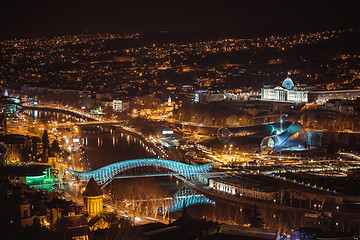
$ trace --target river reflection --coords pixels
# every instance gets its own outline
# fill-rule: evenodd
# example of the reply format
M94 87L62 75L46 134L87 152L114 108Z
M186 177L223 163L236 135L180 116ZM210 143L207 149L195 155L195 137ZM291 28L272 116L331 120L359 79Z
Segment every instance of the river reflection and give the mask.
M113 134L104 132L96 131L83 131L81 134L81 138L83 139L85 152L83 156L83 160L89 165L89 170L97 169L107 165L121 161L132 159L149 158L155 157L151 150L144 145L141 140L130 135L123 133L115 133Z
M131 180L123 182L118 178L108 185L112 191L112 193L119 202L131 199L123 195L115 196L119 193L123 194L127 191L124 190L125 186L130 186L132 194L137 191L141 192L146 183L151 182L162 189L159 194L160 198L169 198L167 203L152 203L150 207L143 203L141 208L150 216L164 213L168 215L172 218L180 217L183 211L184 203L186 207L186 213L194 217L200 218L205 217L205 218L223 223L240 225L244 226L261 227L278 230L282 233L286 232L288 233L293 229L297 229L304 227L320 228L327 231L350 231L352 227L351 221L343 217L326 215L326 213L313 213L311 210L282 207L277 205L264 207L262 203L245 204L222 199L209 195L204 195L194 190L188 191L183 182L173 177L155 177L151 178L147 178L143 184L137 184ZM87 135L91 147L88 152L89 160L94 169L115 162L130 159L149 157L148 153L140 143L127 134L117 135L114 140L113 135L105 133L93 133ZM176 198L176 195L181 196L181 190L188 195ZM137 197L145 196L145 193L138 193ZM102 144L98 145L98 137L100 136ZM171 203L171 199L177 202ZM117 186L119 191L114 190ZM146 187L149 189L154 185ZM184 201L186 198L188 202ZM157 205L155 209L154 204Z
M32 109L34 110L25 110L24 112L35 119L48 120L52 122L60 122L58 123L67 122L79 122L83 120L80 117L69 114L65 114L60 112L54 111L47 111Z
M359 224L357 229L353 229L353 223L357 223L358 219L347 219L345 215L327 215L323 213L314 213L310 210L283 208L275 205L264 207L262 203L245 204L217 198L210 195L204 195L187 187L183 182L174 177L151 177L135 179L114 179L105 189L111 193L113 203L140 209L138 210L150 216L166 214L172 218L176 218L183 214L183 206L186 205L186 213L194 217L205 218L223 223L260 227L278 230L282 233L303 227L312 227L335 231L358 231ZM133 159L156 157L146 145L139 139L131 135L118 132L102 131L97 126L93 127L81 127L80 137L84 152L82 159L84 166L84 170L93 170L116 162ZM40 111L36 113L32 111L32 115L42 119L47 119L60 122L69 121L79 121L79 119L59 113L44 113ZM133 204L137 201L142 202L141 204Z

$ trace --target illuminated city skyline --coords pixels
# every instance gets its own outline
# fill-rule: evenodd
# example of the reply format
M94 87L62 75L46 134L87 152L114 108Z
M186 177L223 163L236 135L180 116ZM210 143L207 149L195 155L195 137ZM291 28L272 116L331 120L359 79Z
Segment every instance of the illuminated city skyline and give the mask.
M360 233L360 68L360 31L356 7L344 2L294 1L146 1L53 1L35 0L26 2L9 1L0 18L0 225L12 239L199 239L254 239L311 239L329 237L333 239L360 239Z

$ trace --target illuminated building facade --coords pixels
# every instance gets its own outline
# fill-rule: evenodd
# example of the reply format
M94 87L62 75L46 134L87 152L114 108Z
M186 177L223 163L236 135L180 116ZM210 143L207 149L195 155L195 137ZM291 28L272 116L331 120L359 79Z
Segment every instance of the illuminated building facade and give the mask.
M6 96L0 96L0 113L4 113L9 117L14 114L16 115L17 113L22 107L20 104L20 100L15 98L11 98Z
M121 112L129 110L130 106L130 102L129 101L119 100L113 100L112 105L113 106L113 110L117 112Z
M265 200L270 201L275 198L277 194L277 190L273 187L267 186L264 184L259 184L259 182L252 181L244 177L234 176L229 177L213 178L209 178L209 187L217 191L235 196L242 197Z
M175 108L175 101L174 103L169 95L168 101L164 103L165 112L167 112L171 114L172 114L172 112Z
M274 87L270 85L264 85L261 91L261 100L266 101L282 102L295 103L304 103L316 101L319 103L324 103L328 101L333 99L350 100L354 100L360 97L360 89L334 90L328 90L322 91L318 90L314 90L314 87L308 86L303 86L299 87L294 85L293 81L288 76L283 82L281 86Z
M55 183L57 179L51 172L51 166L47 165L23 165L21 166L9 165L4 167L0 169L0 174L5 174L9 176L9 179L12 184L26 184L32 187L42 187L46 188L47 185L51 190L51 183Z
M309 102L309 91L304 87L295 87L293 82L289 76L283 81L282 85L274 88L273 87L269 85L265 85L261 90L261 100L268 101L286 102L299 103L304 103Z
M329 100L335 99L348 100L355 100L355 99L360 97L360 89L349 89L347 90L338 90L318 91L313 91L312 94L314 94L316 99L319 103L324 103L328 101Z
M84 205L84 212L92 216L96 215L103 212L103 195L102 191L99 186L95 181L93 177L89 180L89 181L83 193Z

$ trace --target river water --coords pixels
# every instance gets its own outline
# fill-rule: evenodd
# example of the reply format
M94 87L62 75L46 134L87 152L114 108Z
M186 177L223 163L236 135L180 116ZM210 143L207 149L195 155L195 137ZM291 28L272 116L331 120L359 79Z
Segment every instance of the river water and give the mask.
M172 218L180 217L184 211L183 206L186 205L186 214L198 218L204 217L213 220L230 224L236 224L248 226L250 225L259 227L264 226L271 229L278 229L282 232L289 232L294 229L304 226L318 226L323 224L322 220L304 218L304 213L294 212L269 208L259 207L254 203L253 205L236 203L210 196L204 195L186 186L186 184L174 177L150 177L152 178L115 179L105 188L118 197L120 202L123 199L129 199L135 191L143 192L143 187L145 184L148 191L151 188L155 188L154 183L159 187L166 192L167 196L174 196L174 200L171 203L172 208L168 214ZM85 151L84 157L87 164L91 170L113 163L125 160L152 157L156 157L147 151L145 146L139 139L124 133L119 133L113 134L97 130L98 131L85 131L80 135L86 144L84 145ZM138 196L143 196L152 192L146 191L138 194Z
M126 160L145 158L152 158L157 157L150 152L141 140L125 133L119 133L113 134L105 132L102 132L96 129L92 129L87 131L82 131L81 136L82 140L85 151L84 157L86 161L90 164L91 169L95 169L114 163Z
M169 209L168 215L173 218L179 217L184 211L184 204L187 206L185 212L191 216L200 218L204 217L208 219L225 223L243 225L262 226L271 229L276 229L282 232L289 232L293 229L297 229L301 227L313 227L322 228L326 230L346 230L346 219L333 218L331 219L305 217L304 211L298 211L280 210L269 207L256 206L256 203L252 204L243 204L231 202L227 200L216 198L212 196L206 196L187 187L186 184L174 177L151 177L149 178L119 179L114 180L106 187L120 203L122 199L129 197L124 195L124 192L144 191L142 194L150 194L149 188L155 189L158 192L164 193L169 197L173 196L172 209ZM117 132L102 131L97 127L83 127L80 133L80 141L84 150L82 157L82 164L85 170L93 170L116 162L133 159L157 157L151 151L140 139L125 133ZM61 121L79 121L79 119L71 116L58 113L43 112L39 111L37 112L31 111L30 116L44 120Z

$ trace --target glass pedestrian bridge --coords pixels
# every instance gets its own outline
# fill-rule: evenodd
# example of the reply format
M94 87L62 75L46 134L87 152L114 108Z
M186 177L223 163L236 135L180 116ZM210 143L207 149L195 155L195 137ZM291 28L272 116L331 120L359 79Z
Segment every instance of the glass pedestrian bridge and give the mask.
M98 169L92 171L84 172L69 170L68 171L77 176L89 182L92 176L96 182L101 185L105 184L116 176L120 173L133 168L151 166L164 168L177 173L181 176L189 180L197 179L202 175L209 171L214 163L214 162L209 163L201 165L191 165L183 163L170 160L151 158L147 158L143 159L138 159L123 161L111 164Z

